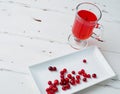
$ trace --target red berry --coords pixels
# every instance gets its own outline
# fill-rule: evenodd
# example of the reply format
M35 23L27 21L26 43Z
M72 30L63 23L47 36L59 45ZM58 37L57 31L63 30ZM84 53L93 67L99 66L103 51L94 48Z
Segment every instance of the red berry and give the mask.
M92 75L93 78L97 78L97 76L95 73L93 74Z
M51 89L51 90L48 91L47 94L55 94L55 91Z
M65 80L64 82L60 82L61 87L62 86L66 85L66 84Z
M66 85L67 82L66 81L64 78L61 78L60 86L61 85Z
M82 79L84 80L82 81L87 82L87 79L85 78Z
M51 71L56 71L58 69L54 66L55 67L50 66L47 68Z
M80 79L80 76L78 75L76 75L76 79Z
M78 85L80 82L80 81L81 80L77 79L75 80Z
M62 90L66 91L64 90L68 89L64 86L62 86Z
M48 85L52 85L52 81L48 81Z
M63 82L60 82L60 85L63 85Z
M70 89L70 84L66 84L66 88L69 89Z
M78 71L78 74L81 75L82 75L81 71Z
M60 75L60 78L64 78L64 75Z
M72 75L70 74L67 75L68 78L72 78Z
M69 83L69 78L65 78L66 83Z
M83 63L87 63L87 60L85 59L83 59Z
M86 70L82 69L79 71L78 72L79 75L82 75L86 72L84 71Z
M53 87L52 89L55 93L56 91L57 93L58 89L57 87Z
M75 80L71 80L70 83L71 85L75 85Z
M83 69L81 69L81 73L85 73L85 70Z
M46 92L49 92L50 88L46 88Z
M50 66L47 68L51 71L54 69L52 68L54 67Z
M67 71L66 67L65 69L64 67L63 72L66 73Z
M91 75L89 74L87 74L87 78L91 78Z
M59 85L59 81L57 79L55 80L54 81L54 85Z
M64 75L64 71L60 71L60 74L63 75Z
M70 73L75 74L75 71L74 70Z
M75 80L75 77L73 76L69 79L74 80Z
M63 78L61 78L61 82L64 82L66 80Z
M51 91L54 86L52 85L51 85L49 87Z
M53 70L54 71L58 70L57 69L54 65Z
M88 75L85 73L83 73L83 75L86 79Z

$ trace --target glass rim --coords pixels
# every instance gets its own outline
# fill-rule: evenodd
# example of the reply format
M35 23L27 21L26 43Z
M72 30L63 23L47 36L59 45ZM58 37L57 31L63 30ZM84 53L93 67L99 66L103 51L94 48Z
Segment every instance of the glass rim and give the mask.
M81 5L85 4L89 4L94 6L99 10L100 14L100 17L95 21L99 21L100 20L102 16L102 12L98 6L92 3L88 2L81 2L83 3L79 3L76 7L76 11L79 9L77 8ZM81 18L77 13L77 11L76 13L76 14L81 20ZM95 22L93 21L88 21L91 22ZM84 19L83 18L83 20L84 20Z

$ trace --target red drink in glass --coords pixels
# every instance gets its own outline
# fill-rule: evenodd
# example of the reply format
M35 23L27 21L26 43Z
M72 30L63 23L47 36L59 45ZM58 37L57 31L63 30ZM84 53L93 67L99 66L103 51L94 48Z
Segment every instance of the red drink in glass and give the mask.
M72 32L75 37L79 40L84 40L89 38L92 34L92 32L97 22L97 18L95 14L87 10L81 10L77 12L75 20L73 25Z
M100 9L94 4L87 2L82 2L84 3L79 3L76 7L76 13L74 23L72 29L72 35L71 33L68 37L68 41L71 47L78 50L83 48L87 47L88 44L87 39L90 37L97 39L99 39L99 33L98 31L100 31L103 29L94 30L94 33L93 31L94 27L95 28L96 25L97 27L98 22L101 18L102 17L102 13ZM96 33L95 33L97 30L97 35Z

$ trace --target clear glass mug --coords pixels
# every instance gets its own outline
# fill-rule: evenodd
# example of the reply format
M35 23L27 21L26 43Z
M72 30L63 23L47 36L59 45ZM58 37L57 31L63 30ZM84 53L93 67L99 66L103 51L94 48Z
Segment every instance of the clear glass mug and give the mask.
M101 18L102 17L102 13L98 6L97 6L94 4L88 2L84 2L79 4L78 4L76 8L76 14L73 26L72 27L72 34L69 35L68 40L68 41L72 48L73 47L74 49L78 49L78 50L87 46L88 42L87 41L88 38L92 37L100 41L103 41L99 38L101 34L102 25L101 27L98 23L98 22ZM100 32L99 35L93 32L96 27L97 27L98 30L96 30Z

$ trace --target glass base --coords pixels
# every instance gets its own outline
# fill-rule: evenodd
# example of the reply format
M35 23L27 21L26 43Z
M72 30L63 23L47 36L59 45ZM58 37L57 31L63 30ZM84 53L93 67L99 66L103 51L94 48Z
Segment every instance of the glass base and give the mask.
M68 42L71 47L75 49L80 50L86 47L87 47L88 43L87 40L79 40L75 39L75 38L71 33L68 38Z

